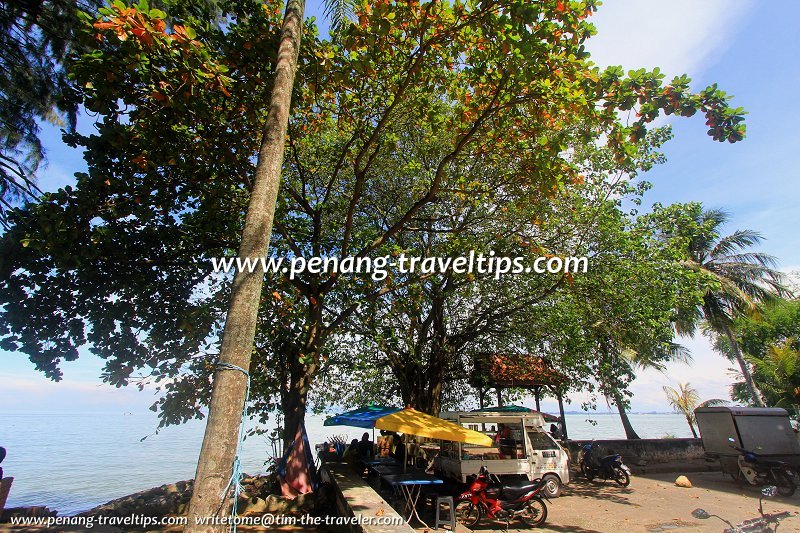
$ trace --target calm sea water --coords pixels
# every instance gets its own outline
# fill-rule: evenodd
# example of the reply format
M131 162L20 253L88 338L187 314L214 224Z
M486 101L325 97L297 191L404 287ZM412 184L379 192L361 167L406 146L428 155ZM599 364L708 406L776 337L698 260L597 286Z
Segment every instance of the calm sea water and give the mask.
M153 435L157 424L153 415L17 413L0 415L0 446L7 448L8 454L2 465L6 476L15 477L7 507L45 505L65 516L86 510L113 499L156 486L193 477L205 425L204 421L195 421L179 427L166 428ZM625 438L618 414L574 414L566 416L570 438ZM634 414L629 417L642 438L654 438L670 435L678 437L691 437L685 420L680 414ZM255 474L264 471L264 463L272 453L272 447L266 437L254 436L245 441L241 454L245 472ZM311 445L324 441L332 435L346 435L348 439L360 437L364 430L357 428L323 426L323 417L311 415L306 422Z

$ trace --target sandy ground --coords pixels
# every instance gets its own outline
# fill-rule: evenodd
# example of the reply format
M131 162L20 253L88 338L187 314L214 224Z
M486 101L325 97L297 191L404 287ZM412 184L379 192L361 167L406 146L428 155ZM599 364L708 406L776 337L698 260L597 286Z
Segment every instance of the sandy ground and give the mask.
M721 532L725 526L717 519L699 520L691 517L691 511L699 507L722 516L735 523L758 516L759 489L748 486L739 486L720 473L705 472L687 474L694 488L680 488L673 485L677 474L652 474L633 477L630 487L622 488L610 482L591 483L579 478L566 488L564 494L548 504L548 519L544 527L535 531L590 533L664 532L668 531L691 532ZM785 510L800 512L800 491L791 498L765 499L765 512L775 512ZM800 532L800 515L783 521L778 532ZM0 533L44 532L45 528L13 527L0 524ZM482 523L475 531L505 531L505 522ZM303 531L298 528L251 528L239 527L239 532L270 531ZM120 533L119 529L94 527L91 533ZM530 530L520 528L521 522L511 522L508 532L513 533ZM80 531L81 528L59 528L48 531ZM458 533L468 533L467 529L459 526ZM178 533L180 528L162 530Z
M591 533L601 532L622 533L632 532L689 531L720 532L727 526L715 519L699 520L692 517L690 512L699 507L713 514L719 514L735 524L747 519L757 517L759 490L755 487L739 486L720 473L704 472L687 475L694 488L681 488L673 485L678 474L653 474L633 477L630 487L622 488L610 482L591 483L579 478L566 488L564 494L548 504L548 518L544 527L536 531ZM791 511L800 512L800 491L791 498L765 499L765 512ZM800 515L783 521L778 531L785 532L800 531ZM474 531L505 531L505 522L478 525ZM510 524L508 532L531 531L528 529L520 529L521 523L517 521ZM459 526L459 532L468 530Z

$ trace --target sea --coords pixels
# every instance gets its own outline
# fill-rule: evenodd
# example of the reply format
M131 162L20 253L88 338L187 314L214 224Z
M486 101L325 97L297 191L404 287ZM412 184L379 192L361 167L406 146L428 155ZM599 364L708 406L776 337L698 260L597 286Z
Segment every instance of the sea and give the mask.
M153 414L43 413L0 413L0 445L6 448L7 456L1 465L5 475L15 477L6 507L44 505L64 516L79 513L111 500L160 485L193 478L206 421L199 420L162 429L156 433L157 421ZM566 415L567 432L572 439L604 439L625 438L618 413L579 413ZM691 437L684 416L676 414L629 414L631 423L642 438ZM240 455L244 472L252 475L264 472L268 461L273 454L273 446L266 435L255 435L244 440ZM348 441L363 435L363 429L340 426L324 427L324 416L313 415L306 419L307 432L312 445L323 442L333 436L342 436Z

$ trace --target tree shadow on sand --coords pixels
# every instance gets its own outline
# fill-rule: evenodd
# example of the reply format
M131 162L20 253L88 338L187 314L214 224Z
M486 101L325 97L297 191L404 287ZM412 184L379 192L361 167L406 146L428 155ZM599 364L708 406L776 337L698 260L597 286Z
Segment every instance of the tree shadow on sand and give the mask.
M607 501L619 504L640 507L639 504L631 502L629 496L633 493L634 489L630 486L626 487L621 487L611 480L607 481L598 480L591 482L582 478L573 478L568 486L564 488L563 496L569 496L590 499Z

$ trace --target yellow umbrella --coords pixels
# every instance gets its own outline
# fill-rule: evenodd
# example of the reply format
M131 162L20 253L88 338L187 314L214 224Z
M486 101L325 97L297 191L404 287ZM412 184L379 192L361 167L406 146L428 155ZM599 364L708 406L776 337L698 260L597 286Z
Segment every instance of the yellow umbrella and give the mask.
M410 407L394 413L384 416L376 420L375 428L443 440L467 443L488 447L493 446L493 440L487 435L465 428L460 425L417 411Z

